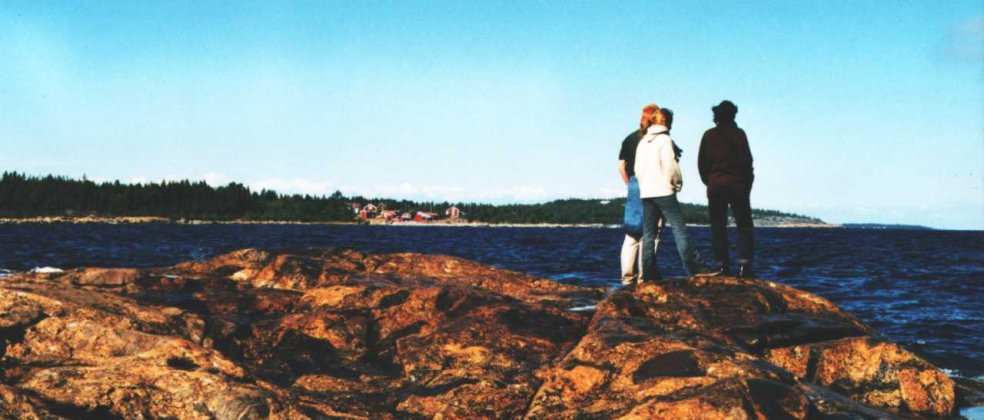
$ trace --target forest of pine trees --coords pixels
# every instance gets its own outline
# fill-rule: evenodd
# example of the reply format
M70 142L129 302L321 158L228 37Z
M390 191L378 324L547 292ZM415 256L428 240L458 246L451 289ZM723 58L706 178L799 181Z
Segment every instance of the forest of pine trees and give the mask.
M351 207L353 202L383 204L385 208L406 211L426 211L442 214L452 204L447 202L422 202L386 199L368 199L359 196L347 197L338 191L329 196L289 195L267 190L253 192L243 184L233 183L215 188L202 181L163 181L159 183L131 184L116 182L95 182L87 179L77 180L56 176L35 177L13 172L5 172L0 180L0 218L18 218L52 216L83 217L155 216L174 220L185 219L228 221L233 220L262 221L266 220L312 222L346 222L356 220ZM609 200L587 199L567 199L538 204L514 204L498 205L471 203L457 204L469 221L497 223L617 224L621 223L625 198ZM689 223L707 224L706 206L683 203L684 214ZM754 210L755 217L795 217L811 221L819 220L775 211Z

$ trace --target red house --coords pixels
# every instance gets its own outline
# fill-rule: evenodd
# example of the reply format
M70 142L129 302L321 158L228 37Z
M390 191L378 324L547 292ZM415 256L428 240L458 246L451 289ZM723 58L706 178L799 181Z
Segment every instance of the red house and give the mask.
M455 219L459 218L462 214L460 210L456 206L452 206L445 211L445 216L451 219Z
M395 210L387 210L380 213L380 217L381 217L386 221L391 221L396 219L400 216L400 212Z
M428 222L433 220L437 214L419 211L413 215L413 220L417 222Z
M360 219L364 220L372 218L376 216L378 212L377 207L371 204L368 204L363 207L360 203L354 203L352 206L354 210L358 215Z

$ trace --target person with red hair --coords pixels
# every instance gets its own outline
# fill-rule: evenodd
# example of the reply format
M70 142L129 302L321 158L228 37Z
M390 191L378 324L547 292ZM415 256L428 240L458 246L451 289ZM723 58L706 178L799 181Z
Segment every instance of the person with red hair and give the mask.
M653 105L644 107L640 127L641 136L636 150L634 169L638 181L643 210L643 231L641 248L642 272L641 278L643 282L660 280L659 270L656 264L655 243L657 235L659 217L664 217L671 226L675 243L685 271L688 275L705 276L713 274L700 259L700 255L689 242L686 226L682 210L676 195L682 188L682 176L678 162L677 148L669 134L667 115L672 115Z
M619 164L618 169L621 179L627 186L626 204L623 223L625 234L621 251L621 282L623 286L630 286L637 283L641 274L640 263L640 242L643 232L643 210L639 192L639 185L634 170L636 151L639 141L645 132L646 125L655 113L659 112L660 108L654 104L649 104L644 107L639 129L633 131L622 141L619 156Z

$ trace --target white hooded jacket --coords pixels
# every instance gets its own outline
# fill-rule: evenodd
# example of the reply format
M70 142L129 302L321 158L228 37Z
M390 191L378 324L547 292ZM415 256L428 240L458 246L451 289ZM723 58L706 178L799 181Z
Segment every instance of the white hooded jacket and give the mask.
M637 149L634 170L639 183L641 198L651 198L669 196L681 190L682 186L682 176L678 162L676 160L672 140L668 134L668 129L662 125L653 125L647 129L647 133L639 142Z

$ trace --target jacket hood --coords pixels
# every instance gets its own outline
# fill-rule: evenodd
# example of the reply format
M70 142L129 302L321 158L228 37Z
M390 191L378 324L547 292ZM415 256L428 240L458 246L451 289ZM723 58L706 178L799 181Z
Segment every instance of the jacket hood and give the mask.
M660 134L667 134L669 130L663 125L656 124L651 126L646 130L646 135L642 138L648 142L652 141Z

